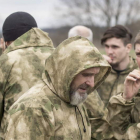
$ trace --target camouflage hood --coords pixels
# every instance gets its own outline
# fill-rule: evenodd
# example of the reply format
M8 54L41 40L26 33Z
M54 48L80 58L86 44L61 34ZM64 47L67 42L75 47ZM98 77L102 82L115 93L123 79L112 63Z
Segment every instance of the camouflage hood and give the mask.
M76 75L80 73L82 71L92 67L100 67L100 72L95 77L95 85L91 92L97 88L105 79L109 73L111 69L110 65L107 62L102 56L95 46L94 45L86 39L82 37L78 36L77 37L73 37L66 40L61 43L55 50L52 54L46 61L46 68L45 74L47 78L46 82L50 89L58 96L64 101L69 103L70 102L69 93L71 83Z
M8 47L4 52L4 54L6 54L12 51L23 48L32 47L41 47L48 46L53 47L53 44L51 40L48 35L48 33L44 32L41 30L37 28L33 28L21 36L11 43ZM49 39L46 39L47 38Z

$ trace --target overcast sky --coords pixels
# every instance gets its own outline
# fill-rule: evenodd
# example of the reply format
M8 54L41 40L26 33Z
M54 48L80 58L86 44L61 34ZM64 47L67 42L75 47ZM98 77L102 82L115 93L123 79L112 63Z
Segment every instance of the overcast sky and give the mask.
M27 12L31 14L36 20L39 28L50 27L56 27L61 25L62 24L62 20L60 15L61 15L64 10L65 12L66 7L61 1L57 0L0 0L0 28L1 30L4 21L7 16L14 12L21 11ZM62 6L61 7L61 8L58 7Z

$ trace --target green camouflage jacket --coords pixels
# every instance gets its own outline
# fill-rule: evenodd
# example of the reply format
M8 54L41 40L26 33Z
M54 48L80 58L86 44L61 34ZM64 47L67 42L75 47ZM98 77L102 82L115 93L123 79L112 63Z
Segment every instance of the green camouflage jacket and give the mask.
M123 92L124 82L127 75L132 71L138 67L135 59L130 57L130 62L127 68L125 68L127 69L123 71L119 73L118 73L112 69L111 73L109 75L106 79L105 81L97 90L99 94L105 105L106 107L108 104L109 100L112 96L117 94L118 93Z
M114 136L118 138L118 139L133 140L139 140L140 138L140 96L138 95L131 101L129 101L129 102L122 98L121 94L114 96L111 97L108 108L109 109L109 113L108 117L112 126L113 131L114 129Z
M104 104L97 92L96 90L90 94L84 103L85 107L87 108L87 112L89 117L89 120L91 124L91 135L92 133L91 139L93 140L97 139L95 140L103 140L107 139L111 140L115 139L113 135L112 129L111 126L107 120L108 111L105 107L104 109Z
M95 77L95 85L90 92L94 91L104 80L110 71L110 67L108 63L104 60L102 56L94 46L86 38L78 37L73 37L66 40L59 45L52 54L46 61L46 69L43 75L43 81L37 84L19 98L10 109L7 124L5 128L5 140L67 140L91 140L91 126L87 114L85 107L81 103L77 106L70 105L70 99L69 94L71 82L73 81L74 77L82 71L89 68L94 67L100 67L100 72Z
M45 65L45 59L51 54L54 49L53 44L51 40L48 36L48 34L37 28L33 28L27 32L14 41L4 52L1 56L0 59L0 120L1 124L0 131L2 134L2 128L4 124L6 116L7 116L7 112L12 104L24 93L41 79L42 72L44 71Z

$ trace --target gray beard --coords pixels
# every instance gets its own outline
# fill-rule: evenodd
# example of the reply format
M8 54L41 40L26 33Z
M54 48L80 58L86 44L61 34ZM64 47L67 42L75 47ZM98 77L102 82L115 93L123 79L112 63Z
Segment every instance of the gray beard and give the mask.
M84 96L80 96L79 92L75 91L76 92L73 92L70 96L71 101L70 102L71 105L77 105L84 102L86 99L88 95L89 94L85 93Z

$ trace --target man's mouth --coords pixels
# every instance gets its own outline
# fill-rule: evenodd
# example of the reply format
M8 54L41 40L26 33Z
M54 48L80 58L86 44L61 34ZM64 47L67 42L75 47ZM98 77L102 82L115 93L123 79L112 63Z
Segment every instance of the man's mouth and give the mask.
M109 56L112 61L115 57L111 56Z
M82 91L86 91L88 89L84 88L78 88Z

